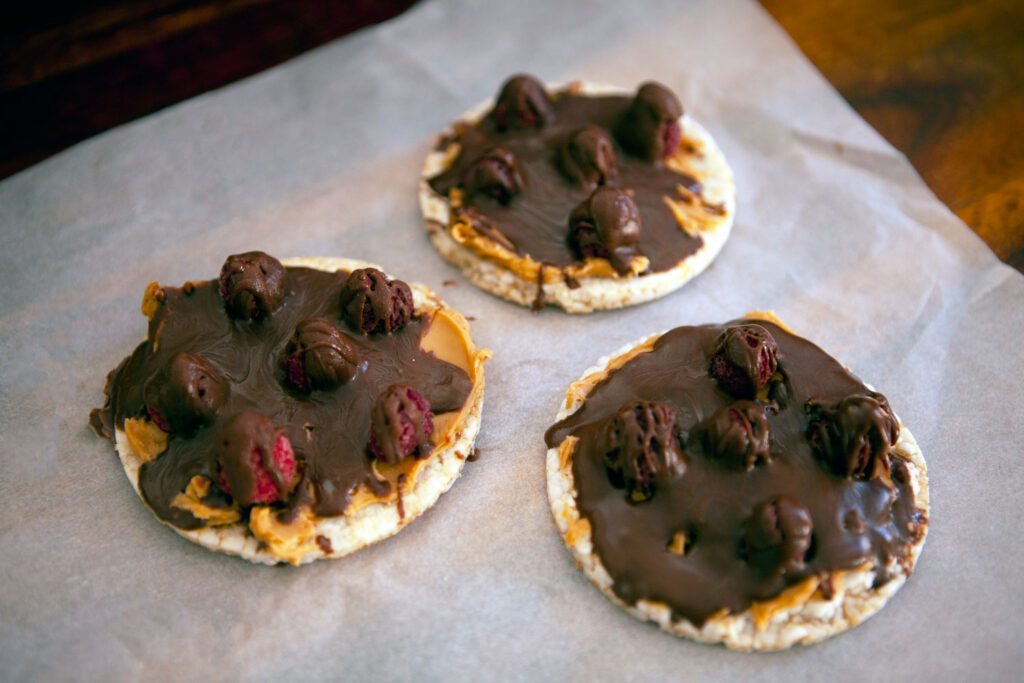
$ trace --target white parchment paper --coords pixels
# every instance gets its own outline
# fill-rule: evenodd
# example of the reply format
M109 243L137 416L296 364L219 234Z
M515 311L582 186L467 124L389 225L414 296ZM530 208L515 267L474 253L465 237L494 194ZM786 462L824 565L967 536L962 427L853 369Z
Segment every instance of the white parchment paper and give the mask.
M0 679L69 679L620 680L1010 680L1024 667L1020 517L1024 480L1019 441L1024 405L1024 277L1004 265L929 192L906 161L849 109L757 4L740 1L589 2L433 0L387 24L347 37L280 67L97 137L0 184ZM914 575L883 611L860 627L820 645L773 655L742 654L680 640L625 615L597 592L574 566L551 521L544 485L543 440L567 385L598 357L650 332L681 324L725 321L757 308L770 308L882 391L920 442L929 464L933 513L928 540ZM376 261L404 279L428 284L469 317L478 343L491 349L479 459L435 507L399 535L347 559L298 568L264 568L200 549L161 525L134 495L108 442L97 439L86 425L89 409L101 405L104 377L146 334L138 303L149 280L170 284L215 277L226 254L259 248L278 256L341 255ZM735 170L739 204L734 233L712 268L662 301L623 311L574 318L552 309L537 315L478 291L433 252L422 228L415 197L418 169L438 130L520 70L552 82L583 78L630 87L654 77L676 90L688 111L713 133Z

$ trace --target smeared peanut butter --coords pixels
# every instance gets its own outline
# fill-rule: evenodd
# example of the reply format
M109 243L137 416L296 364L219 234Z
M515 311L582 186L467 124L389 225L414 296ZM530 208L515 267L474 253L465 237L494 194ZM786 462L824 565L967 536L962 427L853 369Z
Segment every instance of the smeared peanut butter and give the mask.
M124 431L129 444L133 450L145 464L154 460L167 449L168 435L152 422L144 418L131 418L124 421Z
M219 526L236 522L241 518L238 508L234 506L219 508L210 507L202 502L210 490L210 481L202 476L198 475L193 477L185 491L177 495L171 503L172 506L188 511L197 518L203 520L210 526Z
M315 516L309 507L300 508L290 521L282 522L278 518L275 510L268 506L254 506L250 512L249 527L255 537L267 544L268 548L276 557L298 565L306 554L319 548L316 537L318 529L314 523Z

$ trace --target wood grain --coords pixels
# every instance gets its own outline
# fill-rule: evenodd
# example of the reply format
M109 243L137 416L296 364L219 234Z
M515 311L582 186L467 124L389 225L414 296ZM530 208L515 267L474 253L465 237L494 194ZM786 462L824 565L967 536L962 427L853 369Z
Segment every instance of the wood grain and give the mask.
M944 0L859 1L839 0L761 0L762 5L775 17L811 61L861 115L896 147L905 153L931 189L1005 261L1024 272L1024 3L1017 0L978 0L971 2Z

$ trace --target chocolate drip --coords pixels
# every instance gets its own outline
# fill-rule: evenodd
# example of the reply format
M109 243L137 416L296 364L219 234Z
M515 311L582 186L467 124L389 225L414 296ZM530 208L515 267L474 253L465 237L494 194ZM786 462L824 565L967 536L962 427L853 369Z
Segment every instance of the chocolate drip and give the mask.
M329 555L333 552L333 548L331 542L327 537L322 535L318 535L315 540L318 546L325 555Z
M523 185L520 192L506 203L481 193L464 197L464 210L472 210L474 228L485 234L478 226L483 223L503 237L498 241L520 255L557 267L578 263L580 258L567 238L568 217L574 208L589 197L595 185L575 179L576 169L567 177L561 157L581 128L593 125L605 133L615 162L614 173L606 178L607 168L594 177L610 187L630 188L644 226L637 245L639 252L649 258L652 271L669 270L702 246L700 237L691 237L681 229L664 199L678 197L678 185L699 194L701 186L694 178L624 153L610 133L633 102L633 96L586 96L562 92L553 94L553 114L543 128L511 128L500 131L491 116L484 117L477 125L460 127L455 139L461 146L460 154L449 169L429 181L431 188L443 195L461 184L472 165L494 147L500 147L514 155ZM604 158L599 165L608 165Z
M258 326L226 316L216 281L196 284L189 290L165 287L166 298L150 322L148 339L110 375L105 408L94 412L91 421L101 432L106 424L123 428L125 419L145 416L142 387L168 365L170 358L181 350L203 356L232 389L211 421L191 436L170 433L166 452L140 469L140 489L145 500L160 518L186 530L203 526L193 515L170 504L196 474L217 483L216 442L221 428L235 413L257 410L284 431L304 469L302 479L285 505L285 514L298 505L311 485L315 493L314 512L322 517L343 514L353 488L363 483L383 493L389 488L375 479L367 449L371 409L378 395L395 382L417 386L437 414L460 409L468 398L472 383L464 371L420 349L420 339L430 322L416 317L389 334L352 335L345 338L366 367L347 382L330 391L296 392L287 380L280 360L299 322L316 317L343 326L340 293L348 273L330 273L304 268L287 268L288 288L282 305Z
M595 550L614 580L613 591L629 605L646 598L667 603L675 615L699 625L724 607L735 614L807 578L858 567L868 560L876 566L878 585L890 579L885 566L892 558L907 566L910 545L921 539L926 518L915 506L909 473L902 461L893 454L892 480L839 477L818 460L806 433L811 418L803 408L810 398L829 406L868 390L863 384L817 346L765 321L738 321L763 326L778 344L777 362L789 401L768 403L764 414L770 435L770 456L758 444L736 449L736 467L723 467L714 440L700 437L717 412L735 401L709 373L709 361L726 326L679 327L663 335L649 352L640 355L599 383L577 412L552 426L545 436L549 448L559 445L569 434L579 437L572 464L580 514L591 522ZM606 426L627 400L655 401L674 410L679 433L686 434L686 472L665 482L651 499L637 505L608 475L605 457L607 447ZM683 555L666 551L679 529L692 540ZM770 532L777 523L778 539Z

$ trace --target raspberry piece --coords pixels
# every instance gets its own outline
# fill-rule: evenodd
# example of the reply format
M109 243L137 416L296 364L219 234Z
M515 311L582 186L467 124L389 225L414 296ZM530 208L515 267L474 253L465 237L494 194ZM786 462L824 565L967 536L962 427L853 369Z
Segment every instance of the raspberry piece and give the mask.
M664 124L662 133L663 147L662 158L666 158L672 155L679 147L682 141L682 132L678 120L674 120Z
M609 421L605 429L605 450L604 458L611 483L618 488L624 488L635 502L650 499L659 483L671 477L682 473L684 465L681 457L676 429L676 415L674 410L666 405L647 401L635 401L625 404Z
M628 153L650 162L658 162L675 152L681 141L681 133L677 120L682 116L683 110L679 100L671 90L656 82L646 82L639 88L636 96L616 126L616 136L622 146Z
M420 459L430 454L429 438L434 428L429 403L417 390L409 386L393 385L378 397L371 411L371 424L369 436L369 449L377 459L389 464L396 464L411 454Z
M207 360L201 356L179 351L171 357L167 366L148 380L143 387L143 399L152 421L163 431L190 434L213 420L230 393L230 386Z
M720 336L711 357L709 372L726 392L739 398L753 399L762 388L766 386L778 368L778 347L773 337L763 326L753 324L730 326Z
M171 429L168 423L158 411L151 406L147 405L146 410L152 422L157 425L157 427L166 433L170 433Z
M530 75L515 75L505 82L497 98L492 117L498 129L503 131L509 128L529 129L542 127L553 117L554 111L551 101L542 84Z
M613 144L606 132L597 125L589 125L576 132L565 146L560 149L558 159L561 170L569 178L586 187L592 187L605 184L616 172L616 158Z
M235 415L225 423L220 433L217 444L218 483L223 491L234 498L241 505L277 502L291 493L297 481L297 463L295 454L290 442L284 434L280 432L266 416L249 410Z
M640 253L637 247L641 228L639 211L629 191L600 185L589 197L573 209L569 218L569 237L578 254L583 258L590 257L606 258L619 273L628 273L633 259Z
M781 496L773 500L757 505L747 522L744 535L744 551L749 562L764 571L782 574L799 570L803 567L806 554L811 545L813 526L809 510L797 501L786 496Z
M463 177L462 183L467 198L477 194L482 194L493 198L505 205L522 190L523 182L518 170L518 163L513 153L503 148L495 147L473 162Z
M299 323L292 338L286 346L283 361L288 380L298 391L307 392L316 389L332 389L353 379L360 361L356 349L334 325L324 319L308 319Z
M697 431L703 438L706 451L712 456L734 469L750 471L758 462L767 463L771 460L769 423L763 406L754 402L742 400L717 410Z
M400 329L412 318L414 307L412 294L407 284L399 280L391 280L382 272L374 268L353 270L342 287L340 298L344 319L354 328L369 334L394 332Z
M219 280L221 298L225 301L227 310L231 316L245 320L259 320L269 315L283 302L284 296L283 282L285 277L285 269L278 260L262 252L254 251L229 256L222 268Z
M884 395L870 391L849 396L830 408L825 407L809 402L806 408L811 417L807 433L814 455L834 473L843 477L865 479L888 476L890 472L890 460L889 455L899 436L899 424Z

